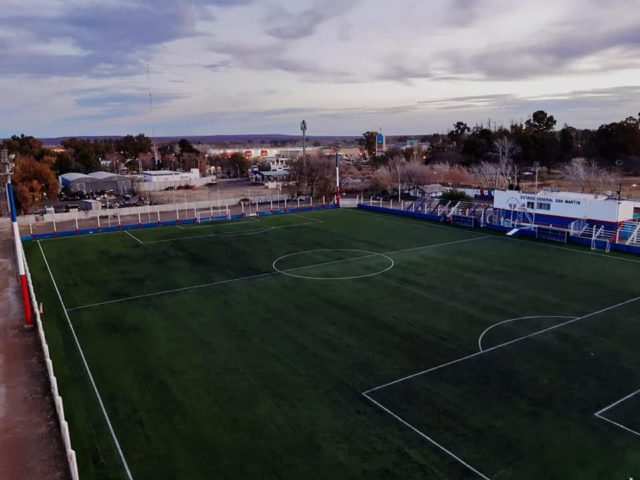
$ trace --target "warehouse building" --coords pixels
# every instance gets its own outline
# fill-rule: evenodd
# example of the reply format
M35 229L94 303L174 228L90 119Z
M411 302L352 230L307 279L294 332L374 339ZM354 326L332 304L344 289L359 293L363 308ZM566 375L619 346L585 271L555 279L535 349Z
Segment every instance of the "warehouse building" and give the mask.
M133 182L131 177L102 171L87 174L72 172L58 176L61 187L66 189L69 193L82 193L86 194L112 191L118 194L130 194L133 190Z

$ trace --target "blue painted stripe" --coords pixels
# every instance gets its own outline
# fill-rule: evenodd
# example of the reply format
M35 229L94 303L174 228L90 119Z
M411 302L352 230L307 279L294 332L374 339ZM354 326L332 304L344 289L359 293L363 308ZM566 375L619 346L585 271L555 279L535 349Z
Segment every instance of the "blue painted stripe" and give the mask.
M11 221L13 222L17 222L17 213L15 203L13 188L11 183L7 183L7 193L9 201L11 217Z

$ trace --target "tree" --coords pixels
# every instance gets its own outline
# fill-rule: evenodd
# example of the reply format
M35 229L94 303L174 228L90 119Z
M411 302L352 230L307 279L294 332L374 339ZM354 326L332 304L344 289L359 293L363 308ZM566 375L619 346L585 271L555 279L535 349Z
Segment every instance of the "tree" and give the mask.
M515 143L511 137L506 136L497 140L494 144L494 150L497 157L499 163L503 163L513 161L514 156L520 151L520 147Z
M14 154L18 156L30 156L37 159L41 159L45 154L45 149L41 141L32 136L26 136L22 133L20 136L14 135L11 138L3 140L0 149L7 149L10 154Z
M518 175L519 169L513 158L518 152L520 147L513 141L511 137L505 136L494 142L494 149L496 160L495 162L483 161L476 165L472 166L469 170L479 184L485 188L489 188L504 189L514 182Z
M376 156L376 144L378 132L372 131L367 131L362 134L362 137L359 141L359 146L363 147L368 157L372 158Z
M587 161L583 158L576 158L569 163L563 166L561 173L562 178L568 182L574 190L591 193L598 193L613 188L616 182L616 178L604 169L599 166L597 162L593 161Z
M128 135L114 142L115 149L124 155L126 159L137 159L140 154L150 153L152 152L153 144L152 140L143 134L139 134L136 136Z
M77 171L81 173L90 173L99 170L100 166L100 158L96 151L94 143L88 140L72 138L62 142L62 146L66 149L70 157L68 164L65 158L62 166L70 169L66 171Z
M58 192L58 180L48 161L38 161L32 156L24 156L17 159L12 177L14 188L17 207L22 213L27 213L32 206L39 203L43 198L55 198Z
M557 122L553 115L548 115L544 110L538 110L532 114L531 118L524 123L533 133L548 132L553 131Z
M178 142L178 146L181 154L194 153L198 153L198 150L192 145L190 141L184 138Z
M453 126L454 128L447 134L452 143L459 145L461 141L466 134L471 131L470 127L465 123L461 121L457 121Z
M441 197L443 201L458 202L464 201L469 202L473 201L473 198L468 195L463 191L455 189L452 189L442 193Z
M477 125L472 131L470 135L462 142L462 153L465 157L467 163L471 163L479 161L485 158L490 152L494 139L494 133L490 130Z
M574 137L576 133L576 129L567 125L566 125L560 130L559 146L558 157L561 162L566 162L570 160L574 157L575 149L575 142Z
M290 193L295 197L302 195L308 195L315 198L319 198L323 196L329 197L335 193L335 163L330 159L315 156L311 156L307 159L306 166L301 158L296 159L291 165L290 172L290 178L297 180L290 183L289 186Z
M593 136L593 141L595 149L599 157L609 163L635 155L640 155L640 120L633 117L629 117L621 122L616 122L600 126Z
M250 164L249 160L240 152L236 152L229 156L220 156L214 157L213 162L214 165L220 167L225 174L232 177L237 176L247 176Z

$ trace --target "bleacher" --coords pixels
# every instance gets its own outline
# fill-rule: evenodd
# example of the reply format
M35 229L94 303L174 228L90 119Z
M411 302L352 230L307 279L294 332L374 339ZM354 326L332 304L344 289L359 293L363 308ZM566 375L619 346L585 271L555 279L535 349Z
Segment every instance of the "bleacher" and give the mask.
M607 227L603 225L593 224L588 223L584 229L579 236L580 238L591 239L604 240L615 241L616 232L617 230L613 228Z

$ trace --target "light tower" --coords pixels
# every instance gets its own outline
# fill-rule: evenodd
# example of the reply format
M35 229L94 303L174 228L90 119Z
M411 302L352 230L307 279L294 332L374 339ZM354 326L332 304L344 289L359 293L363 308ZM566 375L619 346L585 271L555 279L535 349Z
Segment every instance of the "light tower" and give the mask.
M303 166L306 170L306 136L307 124L305 120L302 120L300 124L300 128L302 132L302 138L303 158Z
M336 173L336 190L335 203L339 208L340 204L340 170L339 151L339 147L337 144L335 147Z

